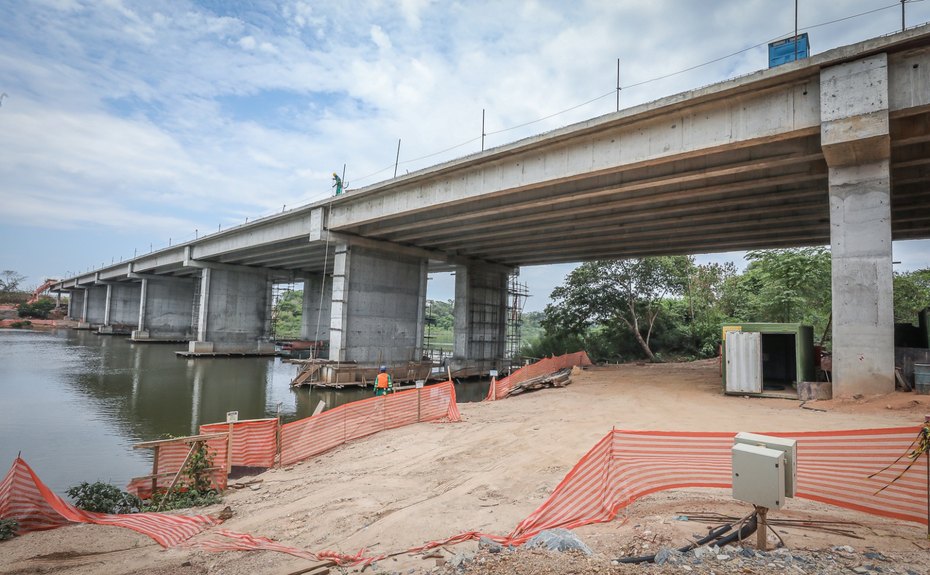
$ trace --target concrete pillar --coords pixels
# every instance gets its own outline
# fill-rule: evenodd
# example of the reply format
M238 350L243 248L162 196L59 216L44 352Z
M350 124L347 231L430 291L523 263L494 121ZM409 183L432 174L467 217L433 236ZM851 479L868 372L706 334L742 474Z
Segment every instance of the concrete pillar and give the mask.
M192 329L193 301L196 283L201 278L143 278L140 289L140 297L136 329L132 333L131 338L136 341L155 340L193 340Z
M474 370L485 373L490 369L497 369L504 356L506 331L507 284L508 274L499 271L483 269L476 267L457 266L456 270L455 287L454 332L454 342L453 361L456 368Z
M115 283L106 285L107 291L105 321L98 331L102 334L129 333L138 321L138 312L141 296L141 283Z
M68 313L67 317L71 320L76 321L83 321L86 297L86 293L84 289L80 288L69 291L69 296Z
M193 353L272 353L275 347L269 339L267 316L270 310L270 289L267 274L250 270L204 269L201 280L197 340L189 342L189 350Z
M881 54L867 58L821 70L821 142L829 170L829 187L832 265L833 357L833 397L880 394L894 391L893 285L892 278L890 152L887 56Z
M304 277L301 332L300 336L302 340L315 341L313 340L325 341L329 340L333 293L332 284L332 279L322 274Z
M105 325L107 310L107 286L103 285L94 285L88 287L85 292L86 296L86 306L83 321L93 326Z
M337 245L334 263L330 332L330 360L354 361L364 364L392 364L420 359L422 348L422 330L418 324L422 321L426 270L419 259L405 255L379 252L365 248Z
M145 328L145 318L147 305L148 279L144 277L141 281L141 287L138 316L136 330L133 330L132 339L136 339L136 334L142 335L144 332L144 338L150 336Z
M104 311L104 318L103 322L104 326L110 326L111 319L112 286L111 284L106 284L106 292Z

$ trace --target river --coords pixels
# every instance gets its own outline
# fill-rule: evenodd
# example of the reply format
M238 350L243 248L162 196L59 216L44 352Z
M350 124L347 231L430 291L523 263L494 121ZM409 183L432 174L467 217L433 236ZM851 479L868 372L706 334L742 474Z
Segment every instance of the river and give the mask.
M309 416L321 399L330 408L372 395L370 389L292 389L289 384L298 367L275 358L182 359L174 351L187 349L185 345L129 342L124 336L101 336L91 332L62 329L47 331L0 329L0 474L5 474L18 452L49 487L59 494L82 481L106 481L124 489L130 478L151 472L151 450L133 450L132 443L160 438L164 433L178 436L195 434L200 424L225 421L227 411L238 411L240 419L273 417L279 412L285 422ZM481 400L488 391L488 381L456 384L459 402Z

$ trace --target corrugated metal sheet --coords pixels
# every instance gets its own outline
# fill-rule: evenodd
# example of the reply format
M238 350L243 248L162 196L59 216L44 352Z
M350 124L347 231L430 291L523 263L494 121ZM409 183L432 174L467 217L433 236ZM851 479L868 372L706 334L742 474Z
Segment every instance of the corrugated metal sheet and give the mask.
M762 393L762 368L761 345L761 333L729 331L726 335L726 393Z

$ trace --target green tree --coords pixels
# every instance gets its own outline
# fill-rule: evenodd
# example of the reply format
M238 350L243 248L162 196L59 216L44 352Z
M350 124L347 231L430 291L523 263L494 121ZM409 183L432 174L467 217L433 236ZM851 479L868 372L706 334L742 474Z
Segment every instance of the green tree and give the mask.
M303 294L303 290L289 290L280 295L276 303L273 316L274 326L274 331L276 339L295 339L300 337L302 316Z
M729 277L724 283L725 291L720 300L728 321L780 322L809 324L822 333L826 328L831 314L831 253L823 247L749 251L745 258L751 261L742 275Z
M724 302L727 283L738 276L735 265L731 262L721 263L711 263L691 266L689 270L686 297L688 308L689 336L692 350L705 357L710 357L716 354L720 339L720 325L726 321Z
M571 272L563 285L556 288L550 296L554 303L547 306L545 326L548 332L581 335L595 325L608 326L618 324L623 325L650 361L658 361L650 345L650 340L656 320L663 308L661 301L664 297L681 295L687 283L688 272L693 263L691 257L681 256L634 258L624 260L603 260L586 262Z
M930 306L930 268L926 268L915 271L895 273L893 279L894 311L895 323L915 323L919 312Z
M26 277L13 270L3 270L0 274L0 292L14 292L19 291L19 286Z

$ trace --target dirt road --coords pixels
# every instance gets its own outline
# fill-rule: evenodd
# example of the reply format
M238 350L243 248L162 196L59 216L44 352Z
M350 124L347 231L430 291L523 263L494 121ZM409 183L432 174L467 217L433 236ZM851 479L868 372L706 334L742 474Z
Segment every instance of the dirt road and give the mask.
M453 424L418 424L360 440L290 468L266 472L258 489L231 491L224 502L236 513L223 528L264 536L313 551L329 549L352 553L364 548L375 554L397 551L471 530L504 535L539 505L580 457L615 425L619 429L730 431L793 431L917 425L930 410L930 397L899 393L866 401L801 403L793 400L729 397L722 395L716 361L681 364L594 367L576 375L570 387L530 393L497 402L459 405L464 421ZM163 550L143 536L117 528L83 525L23 536L0 545L0 573L126 574L131 573L215 573L232 574L287 573L307 565L307 561L276 553L209 553L185 548ZM746 506L733 502L723 490L684 490L653 495L637 502L612 523L581 528L576 532L603 558L659 545L684 541L704 527L672 519L684 511L710 511L743 516ZM815 549L837 545L866 546L888 552L919 552L927 547L924 528L795 499L780 513L785 516L861 522L853 538L787 528L782 535L788 547ZM436 567L435 559L404 556L380 562L377 569L400 573L423 572ZM475 543L448 548L444 556L474 549Z

